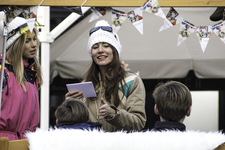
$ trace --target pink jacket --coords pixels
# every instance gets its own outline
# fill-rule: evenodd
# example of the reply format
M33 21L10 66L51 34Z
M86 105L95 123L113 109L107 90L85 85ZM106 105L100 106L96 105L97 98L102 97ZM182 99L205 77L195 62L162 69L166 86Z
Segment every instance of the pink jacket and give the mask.
M1 107L0 120L0 137L8 137L9 139L10 140L25 139L25 132L30 131L35 131L39 124L39 107L38 88L38 84L36 74L36 72L33 67L35 63L34 60L30 60L30 62L28 63L24 61L24 67L26 71L27 81L29 87L27 88L27 92L25 92L22 88L17 82L12 69L12 66L6 60L6 64L4 76Z

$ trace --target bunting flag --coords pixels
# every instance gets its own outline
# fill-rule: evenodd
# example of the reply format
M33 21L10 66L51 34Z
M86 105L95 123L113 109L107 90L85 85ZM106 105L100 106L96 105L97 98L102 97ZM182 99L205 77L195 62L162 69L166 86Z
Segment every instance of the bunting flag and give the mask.
M131 11L127 14L129 19L130 19L131 22L142 35L143 33L143 12L141 8L137 8L137 9Z
M204 53L210 37L212 32L212 30L210 26L198 26L196 29L197 36L199 40L201 48L202 48L203 53Z
M225 21L223 21L217 24L212 26L212 29L215 34L221 39L224 44L225 44Z
M134 10L130 11L126 13L119 10L112 9L109 7L91 7L93 12L91 17L89 21L90 22L99 18L106 15L107 11L112 10L111 13L112 24L113 32L116 34L128 17L131 21L131 22L142 35L143 33L143 10L158 16L164 19L163 25L160 27L159 31L162 31L166 29L176 25L180 23L180 28L177 45L178 46L192 34L196 30L197 35L203 52L205 52L205 50L212 32L213 31L222 41L225 45L225 21L224 21L212 26L202 26L196 27L189 22L183 19L175 9L171 7L167 15L165 16L157 0L147 0L142 6ZM3 12L0 12L0 34L2 34L4 25L4 20L8 24L17 16L25 18L30 31L32 31L34 26L38 23L36 20L37 14L37 10L38 6L31 7L27 6L9 6L4 8L6 14L3 15ZM64 7L67 9L80 15L83 15L81 5L76 7ZM41 27L43 25L37 24Z
M166 14L166 18L163 23L163 24L160 28L159 32L169 28L178 24L182 22L183 19L176 10L172 7L171 7L167 15Z
M91 18L90 18L89 22L91 22L105 15L106 15L106 14L108 10L108 8L106 7L92 7L92 9L91 9L93 13L92 14Z
M10 7L5 7L5 9L7 13L6 16L7 14L7 23L11 22L14 18L18 16L26 19L32 18L36 18L37 16L37 8L39 7L35 6L34 7L24 6L8 6Z
M4 36L3 35L4 27L5 15L4 11L0 11L0 35Z
M176 10L172 7L170 9L166 16L164 14L157 0L147 0L142 6L134 10L130 11L127 13L123 12L119 10L111 9L111 14L113 33L117 33L127 18L129 18L131 22L142 35L143 33L143 10L154 14L163 18L164 18L164 21L162 25L158 31L162 31L175 25L180 24L180 30L179 32L177 46L178 46L185 40L196 30L197 34L201 47L202 51L204 52L208 43L210 36L212 32L211 26L201 26L197 27L188 21L183 19ZM93 6L92 12L93 10L92 17L89 22L98 18L106 14L107 10L106 8L110 8L108 7L98 7L94 8ZM225 44L224 25L224 21L222 25L222 23L215 25L213 26L215 26L213 31L221 38L221 39Z
M29 30L32 31L33 31L33 28L36 20L37 14L37 10L38 6L28 7L30 6L9 6L4 8L6 12L7 18L7 23L9 23L15 18L18 16L19 17L25 18L29 27Z
M81 6L68 6L64 7L64 8L70 11L78 14L83 16L83 14Z
M178 46L192 34L196 29L196 27L192 24L185 20L184 19L180 25L180 29L178 37L178 41L177 46Z
M31 33L33 32L33 30L35 22L35 18L31 18L29 19L25 19L27 20L27 24Z
M112 14L111 16L112 20L112 24L113 32L116 33L117 33L120 28L123 24L127 18L127 14L124 12L118 10L112 9Z
M166 19L165 15L162 10L162 9L159 4L157 0L147 0L141 7L141 9L150 13L152 13L164 19Z

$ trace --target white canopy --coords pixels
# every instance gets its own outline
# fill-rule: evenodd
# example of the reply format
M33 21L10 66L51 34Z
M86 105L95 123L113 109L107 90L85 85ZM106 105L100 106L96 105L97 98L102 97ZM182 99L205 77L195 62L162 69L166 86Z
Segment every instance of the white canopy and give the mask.
M145 79L164 78L177 78L186 76L187 72L190 70L194 70L197 76L201 78L225 78L225 69L224 65L225 57L225 46L219 38L213 33L204 54L201 49L195 33L192 35L178 47L176 46L178 37L179 25L158 33L158 31L163 21L163 19L152 14L144 12L144 35L141 35L130 22L128 19L126 21L118 33L123 47L121 54L121 60L123 60L130 65L128 66L133 72L140 71L140 76ZM89 16L56 40L51 46L50 58L51 60L51 80L58 72L62 78L78 78L82 76L89 66L91 59L86 49L88 38L88 32L93 27L96 22L88 23L90 16ZM49 66L48 62L49 56L49 44L51 41L49 31L49 7L42 6L41 14L38 20L46 26L43 30L41 34L42 40L42 56L41 56L44 78L44 83L41 89L41 128L48 129L49 125L48 121L49 107ZM183 18L196 25L214 25L216 22L209 21L209 17L217 7L202 7L176 8L175 8ZM121 10L127 12L134 9L132 8L124 8L120 7L115 9ZM105 19L110 21L110 14L100 19ZM169 8L162 8L165 14L168 12ZM0 35L0 43L3 43L2 38ZM2 45L0 49L2 52ZM223 3L219 2L218 5Z
M139 71L141 78L145 79L168 78L180 78L185 77L190 70L193 70L198 78L225 78L225 45L213 32L206 49L204 53L203 53L195 32L180 45L177 48L178 34L180 26L179 24L163 31L159 32L159 30L163 22L162 18L147 12L144 12L143 36L141 35L135 27L131 23L128 18L118 32L118 33L122 47L121 55L121 60L128 64L132 72L136 72ZM111 23L111 15L109 12L107 15L95 21L89 23L90 15L69 30L56 40L51 46L50 66L51 72L51 80L58 73L63 78L81 78L88 68L91 63L91 58L87 50L88 34L91 28L93 28L97 21L103 19ZM210 21L209 16L215 11L216 7L200 7L178 8L174 7L183 18L196 26L210 26L219 23ZM126 7L127 8L119 7L114 9L116 9L127 12L136 8ZM164 7L163 9L165 16L169 10L169 9Z

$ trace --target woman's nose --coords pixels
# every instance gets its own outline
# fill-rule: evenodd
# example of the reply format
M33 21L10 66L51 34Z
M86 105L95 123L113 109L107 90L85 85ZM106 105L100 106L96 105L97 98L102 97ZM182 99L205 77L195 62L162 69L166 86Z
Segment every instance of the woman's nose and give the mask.
M104 50L102 45L99 45L98 52L103 52Z
M36 41L32 40L31 42L31 46L34 47L36 47L37 43Z

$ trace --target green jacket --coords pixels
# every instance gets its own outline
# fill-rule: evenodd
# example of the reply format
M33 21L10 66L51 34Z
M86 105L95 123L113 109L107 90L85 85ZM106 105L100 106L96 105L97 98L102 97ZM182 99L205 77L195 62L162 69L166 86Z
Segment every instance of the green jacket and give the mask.
M111 120L103 119L98 122L102 124L102 129L105 131L109 132L113 132L121 130L132 131L139 131L143 129L145 125L146 121L145 104L145 88L141 79L138 75L131 73L127 73L127 75L125 79L127 86L125 86L125 82L123 85L125 90L124 97L123 96L121 85L120 86L119 94L121 101L120 105L116 108L113 103L108 103L110 102L105 99L104 99L110 106L117 109L117 113L113 119ZM95 101L91 101L84 98L83 100L89 110L89 121L94 122L98 121L97 120L97 112L99 108L100 102L100 100L104 93L104 90L102 86L102 82L100 79L100 88L96 89L96 93L99 93Z

